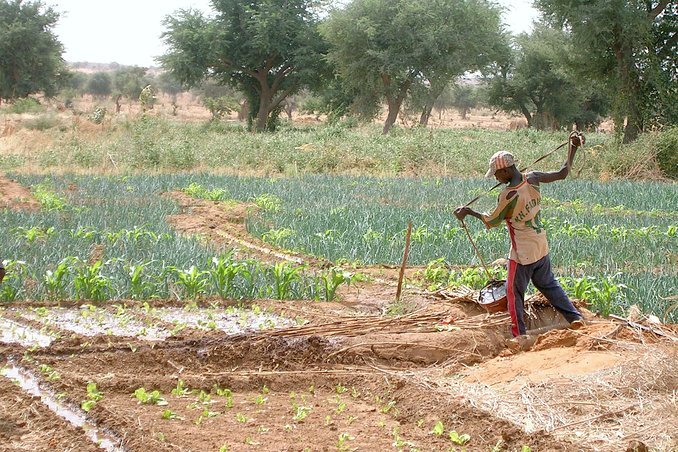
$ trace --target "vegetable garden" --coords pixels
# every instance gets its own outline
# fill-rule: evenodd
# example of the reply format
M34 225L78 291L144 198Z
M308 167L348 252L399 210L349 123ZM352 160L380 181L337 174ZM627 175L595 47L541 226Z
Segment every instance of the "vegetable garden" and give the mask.
M93 450L419 450L617 450L638 439L661 451L675 446L675 437L666 427L678 420L671 394L675 390L678 223L675 185L653 182L569 180L543 188L545 215L556 275L586 313L588 324L583 331L563 330L552 310L533 293L528 323L537 341L526 345L509 340L507 313L488 315L472 301L487 280L464 233L452 215L453 208L483 192L489 181L448 177L400 177L315 174L292 177L263 177L205 174L39 174L23 171L7 175L27 189L7 200L0 216L0 238L8 274L0 286L1 374L15 382L0 390L0 440L11 447ZM478 222L468 223L479 250L488 262L505 256L508 240L505 229L484 230ZM409 220L413 226L402 299L394 298ZM606 318L610 314L627 317L634 310L641 315L625 323ZM480 200L480 210L492 207L496 192ZM498 261L491 268L501 278L506 271Z

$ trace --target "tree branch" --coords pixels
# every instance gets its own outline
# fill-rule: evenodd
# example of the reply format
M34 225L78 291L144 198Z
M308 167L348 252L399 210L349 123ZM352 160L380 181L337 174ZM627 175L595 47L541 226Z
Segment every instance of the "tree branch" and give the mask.
M668 6L669 2L669 0L662 0L650 11L649 12L649 17L653 20Z
M271 103L270 107L270 111L272 111L279 106L279 105L283 100L289 96L294 89L294 87L288 87L287 89L280 93L280 95L275 98Z

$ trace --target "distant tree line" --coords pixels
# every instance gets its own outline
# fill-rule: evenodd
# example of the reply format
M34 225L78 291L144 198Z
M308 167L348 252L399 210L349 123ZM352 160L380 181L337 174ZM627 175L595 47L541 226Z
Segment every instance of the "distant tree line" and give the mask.
M671 1L627 0L536 0L543 17L531 33L513 36L505 31L497 4L487 0L349 0L331 8L325 0L213 0L211 15L192 9L180 10L164 19L166 54L157 58L166 72L152 79L143 68L124 68L89 75L67 71L61 56L63 48L52 32L59 15L39 2L0 0L0 100L9 101L40 91L52 97L57 91L137 99L145 86L152 83L154 88L174 96L187 89L198 89L215 120L234 109L246 106L248 125L255 131L274 130L282 112L303 97L302 108L334 120L348 116L373 119L386 107L383 133L389 132L403 111L417 115L419 124L426 125L435 108L456 107L464 117L479 102L500 110L523 115L529 127L540 128L592 127L609 115L626 142L634 140L641 131L678 123L677 43L678 7ZM477 90L457 82L468 73L483 81Z

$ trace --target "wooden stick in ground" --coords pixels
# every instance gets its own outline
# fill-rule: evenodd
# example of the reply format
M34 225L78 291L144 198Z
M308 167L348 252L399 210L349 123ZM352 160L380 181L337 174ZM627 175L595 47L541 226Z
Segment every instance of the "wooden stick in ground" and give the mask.
M405 247L400 271L399 276L396 294L396 302L400 301L402 286L403 279L409 252L410 240L411 237L412 223L411 219L408 224L408 228L407 230Z

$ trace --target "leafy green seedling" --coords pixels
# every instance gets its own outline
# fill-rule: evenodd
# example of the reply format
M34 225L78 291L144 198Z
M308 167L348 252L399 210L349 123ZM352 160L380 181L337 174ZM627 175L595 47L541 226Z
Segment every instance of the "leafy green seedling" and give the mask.
M243 414L241 413L237 413L235 416L237 422L242 423L246 423L248 422L248 418Z
M163 405L168 405L168 402L163 398L158 390L148 392L142 387L135 390L133 396L138 400L140 404L150 404L162 406Z
M179 379L177 385L171 392L172 395L181 396L182 396L186 395L190 393L190 389L186 388L183 380Z
M339 383L335 388L335 392L338 394L340 394L344 393L348 390L346 387Z
M451 441L456 444L459 445L464 445L469 442L471 438L470 435L466 434L459 434L455 431L454 430L449 432L449 436Z
M442 421L437 421L430 433L434 434L437 436L442 436L445 431Z
M183 418L181 417L176 413L168 409L165 409L162 413L161 418L164 420L183 420Z

